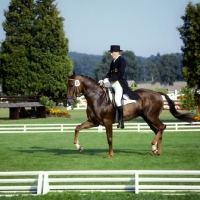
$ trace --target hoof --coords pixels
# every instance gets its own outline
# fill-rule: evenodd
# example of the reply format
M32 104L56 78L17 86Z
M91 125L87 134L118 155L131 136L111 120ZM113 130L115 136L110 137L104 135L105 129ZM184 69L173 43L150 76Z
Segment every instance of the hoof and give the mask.
M81 146L80 146L78 150L81 154L82 153L84 148Z
M154 150L156 151L152 151L152 155L155 156L160 156L162 154L157 151L159 150Z
M114 156L112 155L108 155L106 156L102 157L104 158L110 158Z
M157 149L153 151L152 150L152 155L158 155L158 150Z

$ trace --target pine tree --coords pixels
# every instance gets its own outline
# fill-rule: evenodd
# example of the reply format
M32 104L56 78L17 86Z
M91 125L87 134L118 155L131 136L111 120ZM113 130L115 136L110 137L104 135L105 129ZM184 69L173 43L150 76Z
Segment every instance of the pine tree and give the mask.
M4 15L6 18L6 20L3 24L4 31L6 32L6 38L2 45L2 51L0 55L1 64L0 67L0 73L2 77L2 81L3 91L8 94L18 94L22 93L26 94L30 93L27 87L29 83L28 80L29 69L30 63L28 59L28 50L32 42L32 36L31 34L34 17L34 11L33 13L34 5L34 0L11 0L8 11L4 11Z
M65 36L65 32L63 30L63 23L64 19L61 17L59 17L59 13L54 2L56 0L37 0L35 14L36 12L36 17L33 28L34 44L32 48L31 56L33 60L33 64L32 66L33 70L38 72L37 75L36 80L42 87L42 93L48 96L50 95L56 97L65 95L66 89L67 78L66 76L72 69L72 64L71 59L67 58L68 52L68 40Z
M185 11L185 15L181 17L183 21L183 25L177 28L181 36L182 42L183 40L183 45L181 49L183 52L183 72L184 78L187 83L189 87L193 87L198 86L199 89L200 87L200 2L195 5L193 5L190 1L187 6Z
M2 45L2 52L0 56L1 64L0 70L3 80L3 91L9 94L42 94L53 97L64 97L66 90L67 75L72 69L72 61L67 57L68 53L68 41L63 30L63 18L59 17L59 13L53 0L37 0L34 4L34 0L11 0L10 6L8 11L5 11L6 22L2 23L6 34L6 38Z

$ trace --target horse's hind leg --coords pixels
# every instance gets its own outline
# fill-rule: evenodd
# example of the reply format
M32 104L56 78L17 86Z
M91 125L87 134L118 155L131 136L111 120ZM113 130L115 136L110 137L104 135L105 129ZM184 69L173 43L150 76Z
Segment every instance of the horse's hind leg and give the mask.
M156 135L151 144L152 146L152 151L154 155L160 155L162 152L162 136L163 130L161 131L160 129L156 134Z
M77 126L75 130L74 143L74 144L79 152L82 152L83 150L83 148L79 143L78 137L79 133L82 129L91 128L96 126L98 126L93 123L94 122L87 121L83 123L82 124Z
M153 120L153 122L148 119L145 117L143 117L143 118L154 132L156 135L151 144L152 146L152 151L154 155L160 155L162 152L162 134L166 127L167 126L163 124L158 118Z

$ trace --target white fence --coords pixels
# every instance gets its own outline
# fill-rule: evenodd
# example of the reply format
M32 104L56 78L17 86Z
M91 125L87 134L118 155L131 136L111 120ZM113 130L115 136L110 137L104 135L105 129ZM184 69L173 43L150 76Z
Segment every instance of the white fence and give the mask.
M8 195L18 193L28 193L40 195L43 193L43 172L31 171L29 172L0 172L0 196Z
M89 192L93 191L114 192L134 192L136 195L140 192L163 192L167 193L172 192L200 192L200 170L91 170L85 171L64 171L22 172L0 172L0 192L1 196L7 195L20 194L38 194L36 195L46 194L49 192L74 191L80 191ZM33 175L38 177L36 178L28 178ZM34 185L25 185L28 183L34 183Z
M46 133L55 132L74 132L75 129L78 124L0 124L0 133L43 133L48 132ZM164 123L168 126L167 127L164 132L172 132L177 131L175 132L186 131L200 131L200 122L187 123L185 122L181 122L179 123ZM148 125L145 123L132 123L128 122L126 123L125 124L125 129L118 129L116 128L116 124L113 125L113 131L116 132L152 132ZM105 132L105 127L101 126L100 126L89 129L84 129L80 131L82 132Z
M69 106L68 105L67 110L76 109L74 110L79 109L77 110L82 109L86 109L87 107L87 101L84 96L80 96L82 97L77 97L77 101L78 99L79 101L76 106L76 107ZM177 101L180 96L179 91L177 90L173 90L175 91L171 91L166 95L170 96L168 97L174 101ZM165 109L169 109L168 103L167 102L164 96L162 96L163 100L164 102L165 100L165 103L163 107ZM177 108L175 109L180 109L180 107L178 106L174 106Z

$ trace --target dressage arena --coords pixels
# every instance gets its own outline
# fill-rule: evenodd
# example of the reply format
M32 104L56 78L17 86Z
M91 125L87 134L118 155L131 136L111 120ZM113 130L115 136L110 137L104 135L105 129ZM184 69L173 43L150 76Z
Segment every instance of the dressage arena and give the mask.
M171 196L176 195L185 195L189 192L199 194L200 190L200 158L200 146L199 144L200 136L198 131L185 130L179 131L175 130L169 132L166 130L163 135L163 147L161 156L152 156L151 149L151 141L154 136L151 130L139 132L137 129L132 131L114 131L114 157L107 159L103 158L107 152L107 143L105 130L90 132L86 130L82 131L79 137L84 148L84 152L80 153L73 146L74 130L64 132L61 125L61 131L53 131L29 133L25 131L22 133L14 133L0 134L0 148L1 152L0 157L1 162L0 167L0 195L27 194L41 195L55 192L74 191L89 192L94 191L118 193L117 196L120 196L122 192L128 192L131 194L151 193L156 192L157 193ZM77 114L84 111L76 110ZM24 130L29 130L27 125ZM39 129L36 124L35 129Z
M54 191L74 191L76 190L84 192L89 191L104 191L121 192L126 191L135 194L146 192L158 192L166 194L173 193L179 194L188 191L200 192L200 170L199 172L200 163L199 159L200 153L199 141L200 137L199 132L165 132L163 136L163 154L159 157L151 155L151 147L150 142L154 133L146 132L133 133L127 132L114 132L114 157L109 159L102 159L107 151L107 145L105 132L86 132L80 133L80 139L84 149L83 153L79 153L74 147L73 142L74 131L66 133L34 133L0 134L1 161L0 186L0 195L12 194L12 192L23 193L36 194L40 195Z

